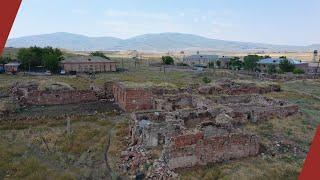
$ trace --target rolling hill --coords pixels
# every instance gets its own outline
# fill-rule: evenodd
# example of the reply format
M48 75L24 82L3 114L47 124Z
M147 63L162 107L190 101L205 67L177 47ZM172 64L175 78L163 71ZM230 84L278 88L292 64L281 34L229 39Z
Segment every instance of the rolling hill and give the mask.
M244 42L228 41L208 38L191 34L173 33L147 34L127 39L122 39L111 37L91 37L75 34L60 32L61 33L46 34L9 39L5 47L15 47L19 48L21 47L38 46L42 47L49 46L71 50L84 51L88 51L101 50L105 51L116 50L114 51L123 50L155 51L165 52L163 51L198 50L234 51L308 51L318 48L320 45L300 46L278 45Z

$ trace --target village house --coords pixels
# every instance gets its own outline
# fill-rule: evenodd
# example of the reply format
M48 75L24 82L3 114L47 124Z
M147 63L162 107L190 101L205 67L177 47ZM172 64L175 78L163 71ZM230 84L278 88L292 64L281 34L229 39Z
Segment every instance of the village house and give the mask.
M227 69L229 69L229 64L231 60L233 57L227 56L221 56L223 57L219 57L218 62L219 60L220 64L218 68ZM216 65L217 67L217 62Z
M73 72L80 73L87 73L92 72L96 73L101 72L115 72L116 70L116 62L105 59L101 57L91 56L74 56L76 57L71 57L61 61L61 67L64 71L69 73Z
M309 63L308 66L307 71L305 71L305 73L314 75L315 74L320 74L320 64L318 63Z
M191 66L203 66L208 67L210 62L215 64L213 65L217 68L227 69L229 68L229 64L230 60L234 57L224 56L219 57L218 55L206 55L196 54L198 55L193 55L186 57L183 59L184 63L185 63Z
M198 55L194 55L188 56L183 58L183 62L191 66L198 65L208 66L208 65L210 62L214 62L218 60L219 56L217 55L206 55L196 54Z
M263 59L258 62L258 68L263 72L267 72L268 70L268 66L271 65L275 65L277 70L278 69L279 69L280 62L284 60L280 58L265 58L267 59ZM306 73L308 70L308 63L302 62L301 60L289 59L288 59L296 68L304 70Z
M10 63L8 63L4 65L4 69L6 73L10 73L13 74L17 73L19 69L20 63L14 62Z

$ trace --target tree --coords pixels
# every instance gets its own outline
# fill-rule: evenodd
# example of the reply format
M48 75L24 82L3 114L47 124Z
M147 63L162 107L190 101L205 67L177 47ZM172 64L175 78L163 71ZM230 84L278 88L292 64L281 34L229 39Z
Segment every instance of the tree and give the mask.
M214 69L215 67L215 66L214 62L209 62L208 65L209 68Z
M174 59L170 56L162 56L162 60L163 64L168 65L173 65L174 63Z
M56 72L59 68L59 57L54 54L45 54L43 57L43 65L46 69L51 71L52 72Z
M303 74L306 72L304 70L299 68L295 68L293 71L294 74Z
M276 65L272 64L271 64L267 66L267 70L268 74L273 74L277 72Z
M58 69L59 63L63 58L61 50L57 49L58 48L54 49L52 47L48 47L42 48L34 46L34 47L20 49L17 56L21 63L21 65L22 69L26 70L30 70L35 67L39 66L43 66L49 70L54 70L54 71Z
M216 64L219 69L221 65L221 61L217 60L219 61L216 61Z
M232 57L229 63L229 66L230 68L236 70L234 69L240 70L242 68L243 64L243 62L239 60L241 59L238 57L234 57L233 59Z
M103 52L95 51L97 52L93 52L89 54L92 56L95 56L104 58L110 60L110 58L106 56Z
M249 71L254 71L257 67L257 63L260 59L264 59L263 58L262 56L254 55L247 55L249 56L245 56L244 59L244 64L243 62L244 69L248 70Z
M30 50L31 49L23 48L19 50L17 57L20 60L21 64L21 68L25 70L30 69L31 67L31 62L32 54Z
M13 60L9 57L4 57L0 56L0 64L4 65L5 64L10 62Z
M281 58L283 59L280 61L279 67L281 71L286 72L293 72L293 71L295 68L294 64L289 61L289 60L285 58Z

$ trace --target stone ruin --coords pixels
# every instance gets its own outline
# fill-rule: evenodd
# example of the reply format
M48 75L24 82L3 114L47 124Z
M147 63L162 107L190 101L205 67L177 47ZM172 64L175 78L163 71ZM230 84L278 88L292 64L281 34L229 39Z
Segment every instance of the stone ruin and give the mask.
M78 90L65 83L59 82L39 82L29 81L31 82L15 83L10 90L11 97L20 104L27 105L55 105L72 104L96 101L99 99L98 92L91 90Z
M268 84L258 85L254 83L243 81L235 81L228 79L221 79L212 84L200 87L198 90L200 94L207 95L213 95L226 94L230 95L245 94L263 94L271 92L278 92L282 89L279 85L271 83Z
M275 86L255 87L251 84L241 85L235 85L233 86L220 84L218 88L212 88L219 91L220 96L204 96L199 89L199 93L191 93L187 92L181 93L153 95L153 109L132 113L130 124L130 145L128 149L122 153L123 160L121 167L127 171L135 173L145 165L153 161L153 166L146 170L146 177L155 179L162 178L163 179L178 177L173 171L177 169L187 168L221 162L258 155L260 150L260 140L258 136L242 130L241 125L248 123L256 123L265 121L271 118L284 118L296 114L299 110L298 106L283 101L270 98L260 95L268 92L279 91L280 87ZM157 160L149 154L155 150L161 151ZM250 91L253 95L248 95ZM228 80L224 82L233 82Z

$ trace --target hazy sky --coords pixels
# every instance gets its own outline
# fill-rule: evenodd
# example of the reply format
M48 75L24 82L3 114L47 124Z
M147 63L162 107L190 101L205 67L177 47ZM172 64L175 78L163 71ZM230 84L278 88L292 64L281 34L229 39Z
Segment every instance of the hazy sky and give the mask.
M122 38L127 38L147 33L173 32L190 33L212 38L239 41L299 45L306 45L320 42L320 0L24 0L11 33L10 37L17 37L29 35L58 32L67 32L81 34L91 36L110 36Z

